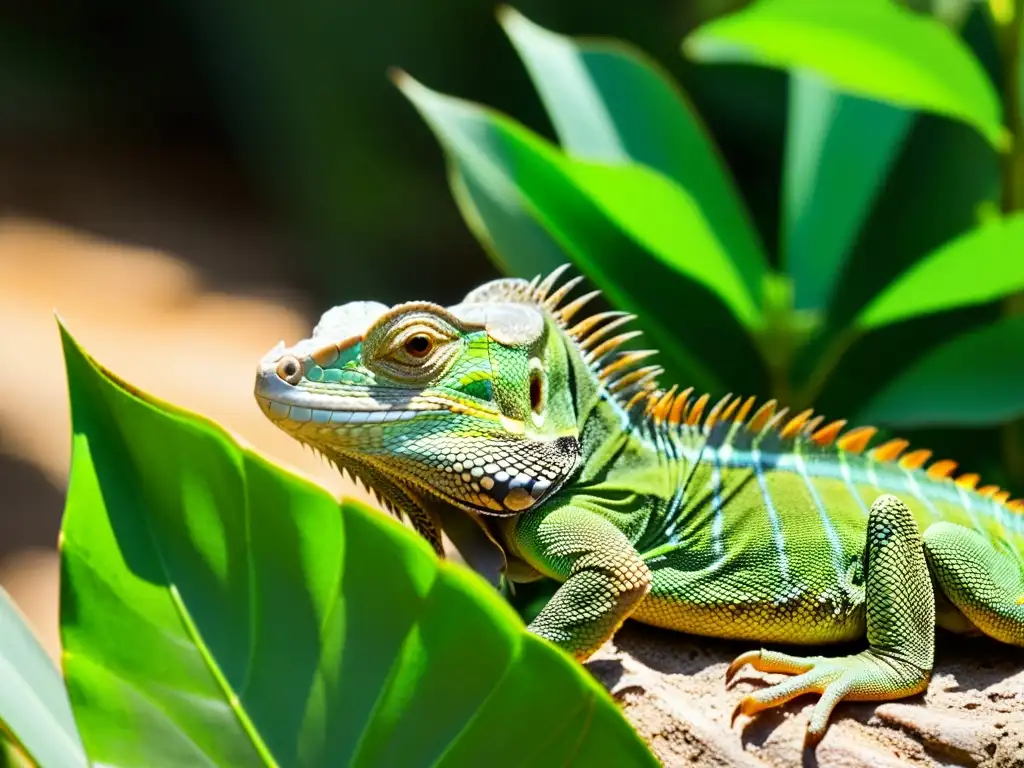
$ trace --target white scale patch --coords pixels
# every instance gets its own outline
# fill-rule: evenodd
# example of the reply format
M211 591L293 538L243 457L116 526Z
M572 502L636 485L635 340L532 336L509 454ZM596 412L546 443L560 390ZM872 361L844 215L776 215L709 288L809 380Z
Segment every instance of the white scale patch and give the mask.
M408 420L424 414L424 410L389 410L367 411L331 411L324 409L313 409L296 406L290 406L274 401L267 401L270 412L274 417L300 423L313 422L312 423L354 425L388 423Z

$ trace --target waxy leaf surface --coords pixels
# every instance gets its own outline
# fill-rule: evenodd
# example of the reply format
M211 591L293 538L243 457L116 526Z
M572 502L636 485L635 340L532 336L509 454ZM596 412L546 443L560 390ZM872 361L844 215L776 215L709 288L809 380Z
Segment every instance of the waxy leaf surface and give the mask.
M876 423L888 425L933 426L997 425L1024 415L1024 355L1019 353L1024 347L1024 315L1008 317L957 337L915 361L871 400L858 417L859 423Z
M579 39L552 33L506 7L500 18L535 84L558 135L562 149L573 158L618 165L637 164L649 166L675 181L694 201L739 272L748 291L759 305L767 266L765 256L729 173L692 104L667 72L641 52L617 40Z
M653 758L602 688L565 654L527 632L519 619L492 587L463 567L438 561L425 543L393 519L348 500L339 504L321 488L272 464L208 420L147 396L100 367L64 332L64 348L71 393L74 446L68 505L63 525L61 626L70 699L90 759L108 766L438 766L551 764L587 766L606 761L623 765L655 765Z
M0 587L0 727L25 755L42 768L71 768L87 765L83 748L73 717L64 683L58 671L26 621L5 590ZM5 758L0 754L0 765Z
M741 10L712 20L691 33L684 42L684 51L692 58L706 62L750 62L772 67L817 72L840 91L912 109L928 111L965 122L975 128L997 148L1009 145L997 91L970 50L947 26L923 13L916 13L887 0L759 0Z
M859 328L868 329L935 312L992 301L1024 289L1024 215L1017 214L1006 218L996 218L957 238L924 257L898 277L863 310L857 321Z
M573 159L508 117L481 106L432 91L406 75L398 80L401 88L431 126L448 155L465 163L486 161L488 173L498 173L520 193L531 214L564 249L569 258L617 308L637 314L647 342L662 352L658 360L669 372L668 378L686 381L699 388L718 391L723 387L718 377L719 367L755 356L749 332L761 323L760 309L693 198L667 175L640 164L611 164ZM683 345L679 328L687 328L687 339L702 345L698 352ZM744 365L742 373L748 387L759 372ZM532 277L511 262L513 275Z

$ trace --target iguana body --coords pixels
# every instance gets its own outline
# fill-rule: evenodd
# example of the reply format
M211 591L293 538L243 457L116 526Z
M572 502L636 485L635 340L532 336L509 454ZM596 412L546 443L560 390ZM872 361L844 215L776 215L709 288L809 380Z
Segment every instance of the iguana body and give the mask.
M935 625L1024 646L1023 505L968 474L952 480L953 461L927 462L931 455L896 439L867 450L875 430L813 420L809 411L792 417L768 404L728 396L717 403L657 387L658 367L642 363L651 352L621 351L628 316L612 312L577 319L592 294L566 301L578 278L555 290L561 269L542 282L507 279L485 284L458 305L351 303L326 312L311 339L272 351L261 364L255 395L273 422L365 481L392 510L406 515L439 552L442 527L485 573L489 554L512 582L549 576L562 584L529 628L585 660L628 618L694 634L754 641L819 644L867 638L868 649L854 656L801 658L770 651L743 653L733 665L796 675L744 698L739 711L752 713L810 691L822 693L807 730L811 738L822 735L833 707L842 699L893 699L924 690L932 667Z

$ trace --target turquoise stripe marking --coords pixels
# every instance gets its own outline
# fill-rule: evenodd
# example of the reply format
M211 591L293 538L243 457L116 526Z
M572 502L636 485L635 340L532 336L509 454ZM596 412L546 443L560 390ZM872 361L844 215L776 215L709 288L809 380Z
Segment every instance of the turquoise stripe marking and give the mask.
M808 474L806 464L798 451L794 451L792 455L793 463L803 479L814 501L833 552L833 562L837 575L842 575L844 571L843 562L843 549L836 530L815 487L814 487Z
M840 474L848 490L860 509L866 516L869 512L869 508L857 490L852 477L851 469L846 459L845 454L839 453L837 457L840 469Z
M682 485L680 484L670 500L668 508L666 512L666 518L670 521L665 531L665 537L668 543L673 544L678 544L679 542L676 538L676 530L681 522L681 515L678 514L682 505L683 495Z
M875 462L868 458L865 469L865 473L868 483L877 490L882 491L883 489L880 484L875 469Z
M933 518L937 519L941 517L940 514L934 505L918 482L913 470L910 470L901 468L905 476L907 490L923 503Z
M717 557L723 557L723 548L722 535L724 527L724 517L723 502L721 497L722 481L721 466L717 450L711 449L712 472L711 476L712 492L712 506L714 517L712 531L714 552Z
M693 474L698 468L699 452L695 455L690 451L680 435L672 431L664 431L664 441L675 471L675 490L670 500L666 513L666 520L667 524L663 534L666 541L671 545L679 545L678 529L684 521L681 512L686 502L686 492Z
M985 535L984 529L980 526L973 506L970 497L962 487L954 485L956 489L959 498L963 507L971 519L973 526L981 533Z
M764 502L765 508L771 525L779 559L779 570L784 584L788 587L791 581L789 569L788 557L785 546L785 540L781 528L781 523L767 484L767 479L764 472L760 451L755 448L750 451L750 461L754 470Z

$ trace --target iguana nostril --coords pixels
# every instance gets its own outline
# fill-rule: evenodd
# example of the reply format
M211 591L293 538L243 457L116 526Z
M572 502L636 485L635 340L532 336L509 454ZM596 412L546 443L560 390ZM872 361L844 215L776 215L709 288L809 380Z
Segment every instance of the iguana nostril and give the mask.
M286 356L279 361L276 370L278 376L290 384L296 384L302 379L302 366L298 359L292 356Z

